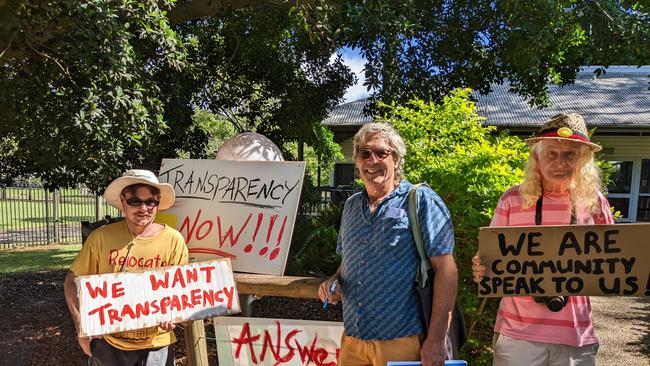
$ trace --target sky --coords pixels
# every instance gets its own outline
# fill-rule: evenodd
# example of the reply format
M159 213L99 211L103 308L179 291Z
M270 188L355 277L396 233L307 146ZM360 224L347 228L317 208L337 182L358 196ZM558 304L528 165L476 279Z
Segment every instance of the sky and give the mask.
M349 88L344 96L344 103L364 98L370 95L363 84L365 80L363 69L365 60L358 51L348 48L342 48L339 52L341 53L344 63L349 66L352 72L356 74L357 79L357 83Z

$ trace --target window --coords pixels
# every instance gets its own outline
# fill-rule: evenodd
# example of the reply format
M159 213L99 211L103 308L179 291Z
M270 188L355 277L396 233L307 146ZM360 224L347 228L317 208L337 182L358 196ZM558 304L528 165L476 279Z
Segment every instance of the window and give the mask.
M612 181L607 188L608 194L608 200L611 206L621 213L625 222L650 222L650 159L633 158L629 159L625 159L610 161L614 168L612 177Z
M612 180L610 184L607 188L608 194L608 200L610 204L616 211L620 211L625 221L629 221L629 210L631 194L632 181L633 161L609 161L613 166Z
M650 159L643 159L641 163L639 185L639 194L637 206L636 221L650 222Z

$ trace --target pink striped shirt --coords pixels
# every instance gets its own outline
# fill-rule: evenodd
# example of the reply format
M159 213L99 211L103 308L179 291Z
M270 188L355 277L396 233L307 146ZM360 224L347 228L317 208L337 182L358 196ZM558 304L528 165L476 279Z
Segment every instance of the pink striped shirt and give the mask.
M598 343L593 327L590 301L588 296L570 296L567 304L560 312L552 312L543 304L536 303L532 297L528 296L521 297L502 297L495 325L495 331L516 339L538 342L568 345L578 347ZM519 192L519 185L511 188L502 195L500 199L491 222L491 226L534 226L536 207L522 208L522 198ZM555 195L545 193L542 208L542 225L569 225L571 218L571 203L569 194ZM588 214L577 214L577 220L578 224L612 224L614 220L605 197L599 194L603 214L597 217L593 217Z

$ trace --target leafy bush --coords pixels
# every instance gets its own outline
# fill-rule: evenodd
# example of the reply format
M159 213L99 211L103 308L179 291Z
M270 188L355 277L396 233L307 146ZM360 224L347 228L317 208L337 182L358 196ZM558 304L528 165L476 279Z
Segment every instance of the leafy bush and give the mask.
M524 173L523 169L528 155L527 146L517 137L511 136L504 132L495 135L495 128L482 126L483 119L476 112L475 104L470 101L470 89L456 89L439 104L415 100L410 101L407 106L385 105L389 113L384 117L395 127L406 142L405 176L411 183L427 182L444 200L452 216L456 243L455 255L459 270L459 280L458 297L465 311L468 324L477 323L471 338L463 350L467 358L472 360L473 365L489 364L491 360L490 350L493 326L498 302L493 300L480 316L475 316L479 303L476 287L471 278L471 257L477 252L479 227L488 225L500 195L511 186L520 183Z
M337 240L343 207L343 203L339 204L332 204L319 210L317 216L307 217L299 217L292 240L286 272L287 275L308 275L320 277L328 276L334 273L340 264L340 258L336 253Z

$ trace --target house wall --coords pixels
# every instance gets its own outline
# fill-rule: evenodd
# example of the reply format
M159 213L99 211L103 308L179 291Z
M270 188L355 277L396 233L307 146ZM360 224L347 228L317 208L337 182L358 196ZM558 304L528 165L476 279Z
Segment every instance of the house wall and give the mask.
M650 136L601 136L595 135L592 139L603 146L604 150L604 157L608 159L613 156L642 156L646 158L650 158Z
M352 155L353 153L353 137L352 137L345 140L340 143L342 150L343 153L345 157L345 160L338 160L337 163L353 163Z

